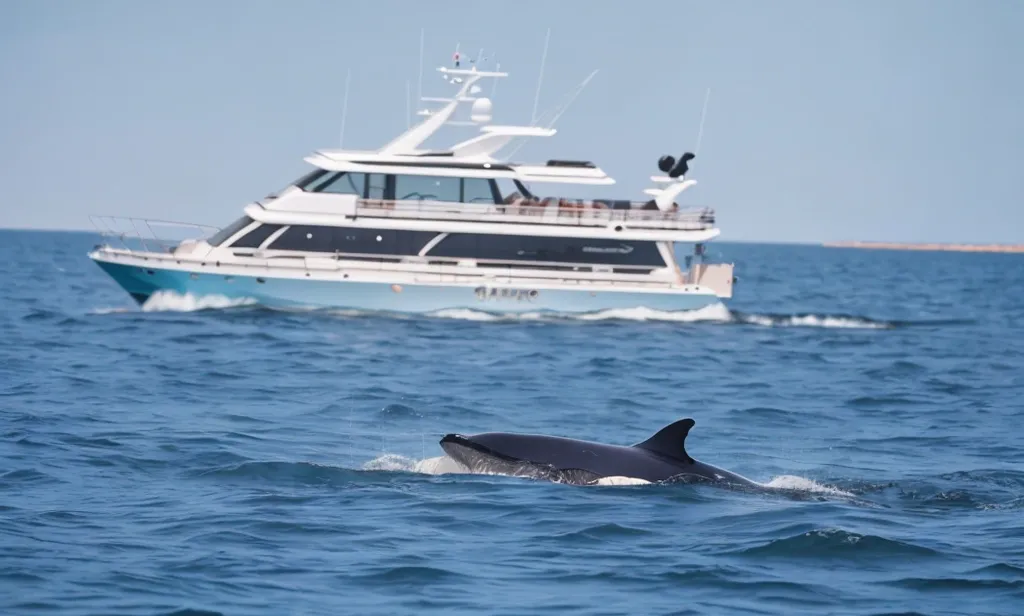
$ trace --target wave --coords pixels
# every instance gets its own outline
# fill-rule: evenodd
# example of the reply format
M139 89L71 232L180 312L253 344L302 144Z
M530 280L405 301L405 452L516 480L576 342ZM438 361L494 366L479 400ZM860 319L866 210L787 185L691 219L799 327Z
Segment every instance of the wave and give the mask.
M418 460L394 454L386 454L370 461L363 465L363 470L397 472L407 472L431 475L458 474L467 474L471 472L453 459L446 455Z
M813 480L797 476L789 475L781 475L773 478L769 481L760 485L766 488L789 492L821 495L852 499L857 497L852 493L832 486L821 484Z
M309 485L332 485L339 486L367 480L356 471L346 468L310 462L272 461L246 461L240 463L196 470L188 473L194 477L220 480L280 484Z
M927 547L873 535L865 535L834 528L813 530L802 534L773 540L761 545L742 550L737 554L745 556L774 556L789 559L826 556L832 558L861 555L874 558L905 557L921 557L940 556L939 552Z
M374 583L383 585L390 588L396 585L426 585L452 581L463 577L462 575L449 570L428 566L399 566L384 568L367 574L351 576L361 583Z
M773 327L853 328L868 329L891 329L901 324L895 322L876 320L864 317L845 315L811 314L757 314L732 311L723 304L717 303L699 309L686 311L667 311L642 307L610 309L587 313L534 312L518 313L496 313L467 308L436 311L427 315L438 318L487 322L500 321L516 321L567 320L589 322L615 321L697 323L711 323Z
M448 309L427 313L430 317L447 319L492 322L499 321L557 321L561 320L591 322L598 321L655 321L688 323L709 322L729 323L732 319L731 313L725 305L718 303L695 310L687 311L665 311L643 307L610 309L586 313L570 313L547 311L516 313L491 312L468 308Z
M782 314L748 314L736 312L731 314L735 323L768 327L799 327L822 328L861 329L892 329L898 326L897 322L874 320L869 318L849 315L799 314L788 315Z
M112 314L121 314L135 312L134 308L124 307L101 307L90 310L88 314L102 316Z
M258 302L253 298L231 298L221 295L194 295L190 293L181 294L171 291L158 291L148 298L141 307L143 312L192 312L204 310L220 310L244 306L255 306Z

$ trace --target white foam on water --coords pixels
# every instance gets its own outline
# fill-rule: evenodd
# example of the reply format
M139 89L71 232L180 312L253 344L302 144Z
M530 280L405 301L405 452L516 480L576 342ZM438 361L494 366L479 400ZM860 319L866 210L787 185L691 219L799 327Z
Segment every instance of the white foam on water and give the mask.
M508 320L516 317L512 315L500 315L469 309L444 309L427 314L432 317L446 319L488 322L502 320Z
M589 313L544 312L502 313L492 313L468 308L456 309L446 309L428 313L431 317L485 322L502 321L571 320L592 321L617 320L640 321L700 322L708 321L729 322L732 318L727 308L721 302L697 310L687 311L664 311L641 307L617 309L610 309Z
M881 329L890 328L891 324L853 317L818 315L769 316L758 315L743 315L739 320L741 322L769 327L804 327L837 328Z
M406 457L394 454L387 454L366 462L363 466L363 470L399 472L404 471L412 471L416 465L416 461Z
M850 498L855 498L855 495L840 489L834 487L821 484L813 480L797 476L789 475L783 475L772 478L769 482L760 485L769 488L788 491L795 491Z
M580 315L578 319L590 321L615 320L683 322L687 323L702 322L728 322L732 320L732 315L726 306L720 303L715 303L696 310L684 311L665 311L642 307L616 309L612 309Z
M432 475L438 475L454 473L461 474L469 473L469 470L452 458L446 455L424 459L416 462L412 469L414 472Z
M118 314L125 313L134 312L134 309L130 308L122 307L103 307L101 308L97 308L90 311L89 310L89 314L97 315Z
M430 475L439 475L452 473L473 474L453 459L446 455L418 460L395 454L385 454L367 462L363 466L363 470L397 472L409 472Z
M142 308L143 312L191 312L212 309L223 309L256 304L256 300L249 298L231 298L221 295L206 295L198 296L188 293L183 295L172 291L161 290L153 294L143 303Z
M482 322L557 320L571 320L591 322L610 321L701 323L741 324L768 327L850 328L859 329L890 329L892 324L858 317L825 315L782 315L734 313L721 303L716 303L695 310L683 311L666 311L642 307L610 309L589 313L541 312L507 313L493 313L468 308L440 310L428 313L429 317Z
M865 329L887 329L893 327L891 323L850 316L822 315L781 315L734 313L723 303L716 303L695 310L681 311L667 311L641 307L610 309L587 313L576 313L541 311L517 313L495 313L469 308L452 308L426 313L428 317L444 319L480 322L549 321L579 321L590 322L613 321L736 324L768 327L791 327ZM144 312L189 312L213 309L224 309L258 304L253 298L230 298L220 295L206 295L198 296L188 293L183 295L172 291L157 291L141 306ZM269 307L277 311L299 313L321 313L344 317L378 316L381 311L352 309L330 309L290 306L285 308ZM108 314L131 311L125 308L100 308L93 310L94 314ZM399 313L391 315L399 317L414 316Z

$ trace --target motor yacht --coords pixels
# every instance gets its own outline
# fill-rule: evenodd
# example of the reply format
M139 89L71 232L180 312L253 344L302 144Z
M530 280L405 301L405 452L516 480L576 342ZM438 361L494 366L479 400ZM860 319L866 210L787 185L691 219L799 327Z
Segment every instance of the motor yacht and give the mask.
M280 191L245 206L240 216L219 230L196 225L198 236L165 243L151 228L163 221L91 217L106 237L88 256L141 305L157 293L222 297L276 307L334 308L424 313L461 308L500 312L552 311L574 313L641 307L667 311L695 310L733 296L733 264L705 262L704 244L718 236L713 209L680 207L676 199L697 182L686 177L693 154L660 157L645 199L584 199L559 196L574 186L610 186L616 182L593 162L553 158L540 162L513 162L499 152L516 140L549 138L557 132L551 127L492 124L493 104L478 85L482 80L508 77L505 72L443 66L436 69L455 92L453 97L421 100L442 103L439 109L420 112L424 119L377 150L321 149L304 158L312 169ZM430 149L422 145L447 124L473 125L479 133L446 148ZM456 119L468 109L468 121Z

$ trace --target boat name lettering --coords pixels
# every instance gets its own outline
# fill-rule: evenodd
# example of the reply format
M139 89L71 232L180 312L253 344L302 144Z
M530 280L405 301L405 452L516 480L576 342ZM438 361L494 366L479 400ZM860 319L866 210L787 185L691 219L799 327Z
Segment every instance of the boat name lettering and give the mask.
M475 289L475 294L479 300L483 301L490 300L505 300L532 301L538 297L539 291L535 289L525 289L515 288L499 287L490 288L482 286Z

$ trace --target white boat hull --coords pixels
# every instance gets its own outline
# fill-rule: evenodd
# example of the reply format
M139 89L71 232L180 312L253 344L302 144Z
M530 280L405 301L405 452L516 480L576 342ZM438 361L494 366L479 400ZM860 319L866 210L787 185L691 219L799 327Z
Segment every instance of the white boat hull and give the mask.
M246 300L269 307L302 307L421 313L464 308L503 313L516 313L546 311L562 313L585 313L613 309L641 307L665 311L684 311L695 310L720 302L714 290L697 285L681 286L670 284L624 284L588 285L549 281L520 282L504 277L473 280L452 276L450 281L438 280L424 281L422 276L393 274L382 280L355 280L337 272L308 272L298 277L268 268L246 273L238 268L213 264L187 268L156 260L105 254L99 250L89 256L140 304L156 293L166 292L197 297L219 297L235 300Z

